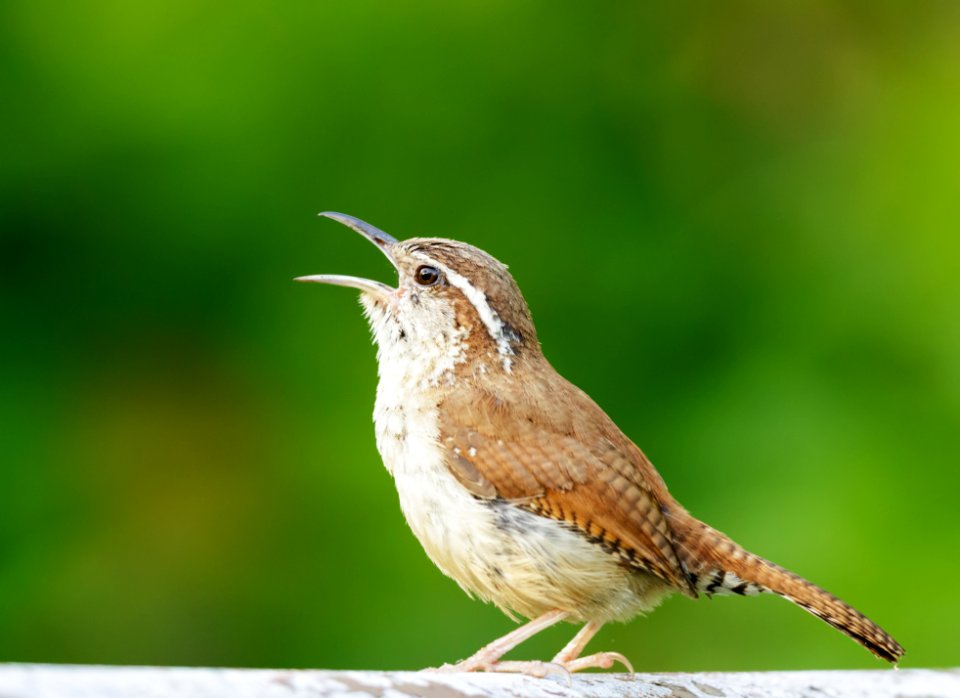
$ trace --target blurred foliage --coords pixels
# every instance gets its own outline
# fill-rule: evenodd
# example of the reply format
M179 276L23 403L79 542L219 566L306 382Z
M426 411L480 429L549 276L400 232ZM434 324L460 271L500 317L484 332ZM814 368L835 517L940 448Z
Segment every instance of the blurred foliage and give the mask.
M956 494L960 486L960 11L954 2L663 3L444 2L156 2L13 0L0 4L0 319L0 660L415 669L463 657L512 625L498 610L470 600L429 562L401 519L391 481L376 455L370 419L375 383L374 351L350 291L290 283L294 275L334 271L390 278L390 266L354 234L313 214L326 208L358 215L397 235L441 234L473 242L510 264L532 307L546 352L559 370L592 394L648 453L687 508L744 544L826 586L885 625L909 649L905 666L956 665L960 601L947 585L960 576ZM648 618L606 629L590 647L623 651L643 670L874 667L875 659L841 635L779 599L692 601L676 598ZM573 633L568 625L529 642L516 656L550 655Z

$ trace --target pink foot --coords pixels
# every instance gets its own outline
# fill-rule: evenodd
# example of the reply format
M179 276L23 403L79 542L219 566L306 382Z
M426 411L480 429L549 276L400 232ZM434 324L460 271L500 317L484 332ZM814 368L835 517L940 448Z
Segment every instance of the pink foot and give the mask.
M543 678L551 674L557 674L569 681L570 675L566 667L558 663L538 661L487 661L476 658L470 658L454 664L446 664L438 668L427 670L442 673L477 672L491 672L516 673L538 678Z
M602 652L584 657L563 662L560 663L566 670L572 673L589 668L593 668L610 669L617 661L625 666L629 673L634 673L634 669L628 659L622 654L615 652Z

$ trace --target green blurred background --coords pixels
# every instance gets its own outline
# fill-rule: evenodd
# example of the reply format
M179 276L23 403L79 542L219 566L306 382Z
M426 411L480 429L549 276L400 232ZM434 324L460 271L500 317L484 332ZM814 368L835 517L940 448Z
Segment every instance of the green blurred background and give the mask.
M440 234L473 242L510 264L534 311L546 353L560 371L589 392L648 453L685 506L732 537L846 598L888 628L909 650L904 666L956 665L960 617L957 495L960 484L960 8L956 2L663 3L481 2L160 2L16 0L0 4L0 319L0 660L266 666L416 668L461 658L513 625L498 610L470 600L429 562L401 518L393 486L375 451L370 417L376 380L374 352L352 291L291 283L294 275L335 271L391 279L390 265L356 235L314 214L330 208L359 216L397 235ZM605 629L590 647L624 652L640 670L878 667L878 661L841 635L780 599L674 600L648 618ZM547 657L574 633L567 625L528 642L516 656Z

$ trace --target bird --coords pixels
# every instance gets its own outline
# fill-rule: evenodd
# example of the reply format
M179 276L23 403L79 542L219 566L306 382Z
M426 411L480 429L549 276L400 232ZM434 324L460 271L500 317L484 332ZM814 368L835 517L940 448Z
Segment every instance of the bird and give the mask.
M794 573L752 553L689 513L668 491L665 481L640 449L586 393L561 376L545 358L526 300L506 266L478 247L446 238L416 237L401 241L368 223L340 212L318 214L351 228L379 248L399 274L396 287L372 279L330 274L302 276L295 280L356 288L377 348L378 378L374 411L376 443L386 470L392 475L406 522L433 563L470 595L495 605L512 618L525 617L527 622L463 660L439 667L445 671L506 671L538 676L622 665L634 671L628 659L615 651L582 656L587 644L604 624L648 613L669 595L700 596L778 594L854 639L879 658L896 664L905 652L893 637L850 605ZM564 620L583 626L551 660L510 661L503 656L533 635Z

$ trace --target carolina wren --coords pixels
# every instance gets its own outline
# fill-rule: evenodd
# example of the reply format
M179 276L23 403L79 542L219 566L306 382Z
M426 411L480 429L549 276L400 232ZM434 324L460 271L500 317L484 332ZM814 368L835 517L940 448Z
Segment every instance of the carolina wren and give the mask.
M351 276L315 275L296 279L357 288L378 349L379 378L374 413L377 445L385 466L394 478L402 511L430 559L469 594L532 620L446 670L520 671L534 675L612 666L615 660L632 669L622 654L605 652L581 658L584 647L603 624L650 611L675 591L690 596L779 594L845 633L882 659L897 663L905 651L889 634L846 603L789 571L751 553L689 514L670 494L662 478L640 450L588 396L557 373L543 355L527 304L506 267L484 251L459 241L435 238L399 240L352 216L331 212L320 214L348 226L373 242L399 272L399 287ZM529 637L563 619L585 625L550 662L503 662L502 656Z

